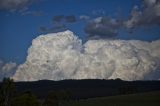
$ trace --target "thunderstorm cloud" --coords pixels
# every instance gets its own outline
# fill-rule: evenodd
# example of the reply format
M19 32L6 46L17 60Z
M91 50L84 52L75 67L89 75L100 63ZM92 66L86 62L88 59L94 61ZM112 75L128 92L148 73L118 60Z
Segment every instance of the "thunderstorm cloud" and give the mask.
M120 78L124 80L145 80L160 79L160 72L160 40L153 41L151 42L135 40L113 40L109 39L89 40L83 45L82 42L79 38L70 31L64 31L66 32L53 33L45 35L41 35L37 38L33 39L32 44L28 50L28 55L25 62L19 66L13 78L14 80L19 81L32 81L46 79L52 80L73 79L111 79Z

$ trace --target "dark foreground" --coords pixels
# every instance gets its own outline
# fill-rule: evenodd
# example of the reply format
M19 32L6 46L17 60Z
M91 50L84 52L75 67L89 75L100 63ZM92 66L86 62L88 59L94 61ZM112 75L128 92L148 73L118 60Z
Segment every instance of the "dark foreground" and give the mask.
M0 100L0 106L99 106L132 106L160 106L160 81L123 81L119 79L113 80L72 80L52 81L46 80L31 82L13 82L8 79L3 81L6 83L0 83L0 93L1 91Z

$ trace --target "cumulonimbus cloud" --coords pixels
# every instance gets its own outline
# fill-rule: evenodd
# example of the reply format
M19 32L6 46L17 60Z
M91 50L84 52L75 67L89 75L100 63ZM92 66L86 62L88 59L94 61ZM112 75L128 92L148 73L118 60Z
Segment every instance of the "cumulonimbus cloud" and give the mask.
M14 80L19 81L32 81L46 79L52 80L73 79L111 79L120 78L124 80L133 80L156 79L160 79L160 75L156 73L160 73L160 40L150 42L135 40L94 40L89 40L84 44L82 44L81 40L75 35L70 31L64 31L66 32L53 33L45 35L41 35L37 38L33 39L32 44L28 51L28 55L26 61L18 67L17 71L13 77Z

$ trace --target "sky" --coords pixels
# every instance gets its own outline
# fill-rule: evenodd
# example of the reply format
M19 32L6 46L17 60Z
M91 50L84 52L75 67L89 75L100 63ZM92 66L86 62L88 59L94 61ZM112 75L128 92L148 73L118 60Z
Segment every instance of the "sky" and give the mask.
M142 0L1 0L0 3L0 59L4 61L4 62L8 62L12 61L18 64L22 64L25 60L27 55L27 51L31 44L33 39L41 34L45 34L49 33L62 31L66 30L70 30L76 34L79 38L83 40L83 44L89 39L99 39L103 38L108 39L123 39L128 40L133 39L147 41L152 41L160 39L160 13L158 5L159 2L155 0L145 0L145 2Z

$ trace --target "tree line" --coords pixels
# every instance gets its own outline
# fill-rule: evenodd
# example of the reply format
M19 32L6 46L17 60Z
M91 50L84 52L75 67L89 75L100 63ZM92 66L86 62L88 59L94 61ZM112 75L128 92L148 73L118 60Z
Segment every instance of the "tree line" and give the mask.
M65 101L68 101L70 97L70 92L66 91L68 90L51 91L48 93L47 98L46 96L44 100L42 100L38 99L32 92L28 91L22 92L24 93L19 93L16 91L16 87L14 83L13 79L8 78L4 78L0 87L0 106L61 106L59 105Z

